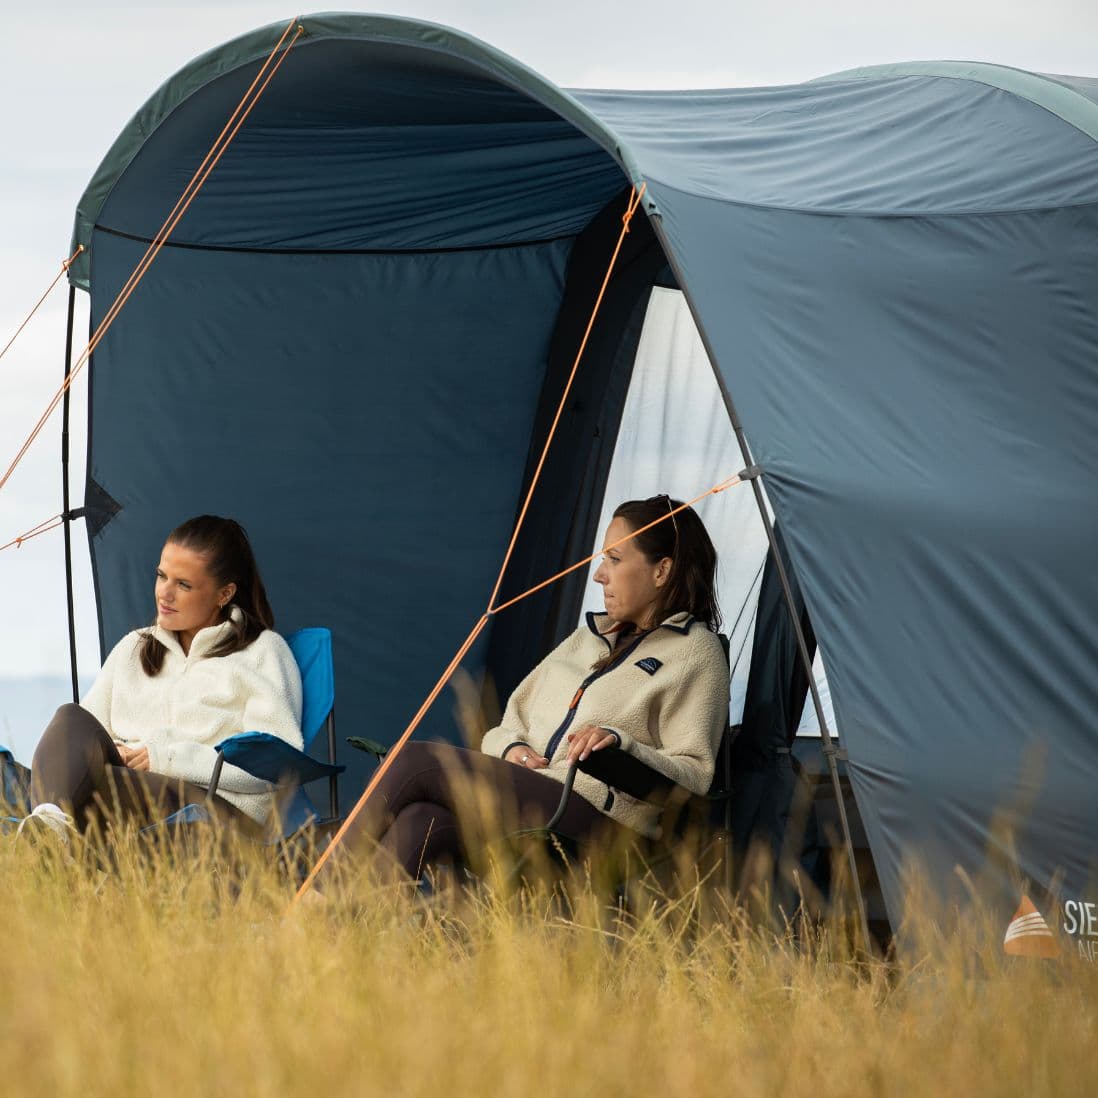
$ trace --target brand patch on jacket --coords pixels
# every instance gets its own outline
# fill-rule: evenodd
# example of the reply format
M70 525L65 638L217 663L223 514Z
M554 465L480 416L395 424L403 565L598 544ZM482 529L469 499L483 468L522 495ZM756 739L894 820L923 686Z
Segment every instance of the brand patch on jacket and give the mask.
M653 657L648 657L636 662L636 666L653 676L662 665L662 661Z

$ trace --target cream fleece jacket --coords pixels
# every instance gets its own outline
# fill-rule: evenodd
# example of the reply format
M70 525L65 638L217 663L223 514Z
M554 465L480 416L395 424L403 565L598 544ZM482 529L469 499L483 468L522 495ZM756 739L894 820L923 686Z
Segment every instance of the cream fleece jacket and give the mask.
M712 782L717 748L727 725L729 704L729 672L719 638L685 612L669 617L661 626L639 638L625 638L617 650L623 653L612 667L595 676L591 666L610 650L615 641L614 624L606 614L587 614L587 624L568 637L525 678L510 698L500 725L486 733L480 749L501 758L514 743L528 744L551 761L540 773L563 783L567 768L567 732L589 724L610 729L619 735L623 749L692 792L705 793ZM577 773L574 790L617 822L648 835L658 834L658 809L610 788L585 774ZM578 691L586 683L581 696L571 709Z
M134 631L122 638L109 655L81 705L98 719L114 740L133 747L148 747L151 771L205 786L209 784L216 757L215 745L221 740L244 731L266 731L301 749L302 690L299 671L286 642L276 633L267 629L247 648L223 657L208 658L208 653L231 632L229 623L199 630L185 656L175 633L156 626L151 631L167 650L161 671L154 678L145 674L139 662L139 647L147 630ZM226 762L219 781L218 794L260 823L264 822L272 806L271 785ZM239 620L240 611L234 607L231 614Z

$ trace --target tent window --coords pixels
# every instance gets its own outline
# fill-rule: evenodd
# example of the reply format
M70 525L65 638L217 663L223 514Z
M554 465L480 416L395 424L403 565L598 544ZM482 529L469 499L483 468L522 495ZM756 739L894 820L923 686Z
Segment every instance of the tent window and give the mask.
M832 737L837 738L837 733L831 696L824 663L818 647L813 664L813 672L827 724ZM819 738L821 734L817 717L810 693L808 692L796 734L802 736Z
M594 551L598 551L615 507L622 502L663 492L687 500L743 466L741 456L712 368L681 291L655 287L650 298L606 487ZM729 635L732 666L732 720L737 722L742 714L762 569L767 550L766 537L751 491L733 490L703 501L698 510L718 550L718 595L724 622L721 630ZM592 582L583 601L584 611L603 609L598 590ZM591 577L597 567L597 559L588 571Z

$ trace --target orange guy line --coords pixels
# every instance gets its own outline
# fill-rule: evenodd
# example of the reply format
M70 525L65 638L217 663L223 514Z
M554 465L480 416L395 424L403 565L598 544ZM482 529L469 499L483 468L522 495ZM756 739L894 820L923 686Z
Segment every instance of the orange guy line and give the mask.
M59 514L40 523L21 535L0 546L0 552L13 547L18 548L24 543L62 525L63 516Z
M303 31L300 26L242 113L241 109L262 73L275 56L287 33L296 22L296 18L286 29L238 106L192 180L193 187L189 184L190 194L185 190L173 211L118 295L86 347L70 370L65 380L12 462L0 478L0 491L4 486L37 437L77 375L82 369L157 256L227 148ZM233 125L231 120L239 114L239 120ZM233 129L225 135L231 124ZM217 147L224 136L221 148Z
M398 740L390 749L365 790L300 887L292 902L294 905L311 887L316 877L363 808L392 763L418 726L489 620L486 613L480 619Z
M69 259L61 262L61 269L4 347L0 352L0 360L7 352L60 280L69 269L74 260L84 251L84 247L81 243Z
M536 487L539 481L546 459L597 316L626 235L630 230L630 223L640 203L646 188L646 183L642 183L639 192L633 187L625 214L622 219L623 225L578 350L574 362L517 521L488 605L488 614L492 612Z
M715 495L741 483L741 477L737 474L664 514L652 522L606 546L595 553L573 564L494 609L489 611L489 615L495 615L541 590L567 575L589 564L598 556L633 539L653 527L671 518L676 514L697 503L711 495Z

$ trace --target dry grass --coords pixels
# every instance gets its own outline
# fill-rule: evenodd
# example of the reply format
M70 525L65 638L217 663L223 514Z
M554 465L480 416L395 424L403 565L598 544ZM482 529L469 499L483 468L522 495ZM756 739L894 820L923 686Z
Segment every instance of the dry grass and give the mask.
M238 874L216 869L214 852L146 851L131 838L118 845L109 874L97 868L91 843L68 865L51 850L0 841L0 871L4 880L0 985L4 992L0 1092L23 1095L231 1094L236 1095L721 1095L1065 1095L1098 1093L1094 1048L1098 976L1088 965L1012 961L1000 953L1001 927L983 937L930 937L924 956L890 964L853 961L834 929L805 940L752 926L706 884L684 889L675 902L638 890L629 914L605 902L589 884L572 882L567 900L542 888L516 892L495 884L425 902L382 890L287 912L290 887L271 864L251 856Z

